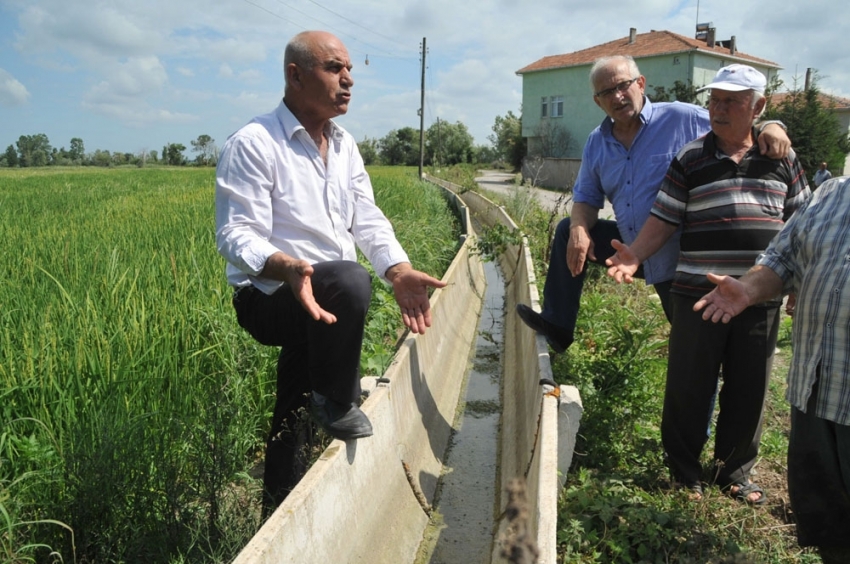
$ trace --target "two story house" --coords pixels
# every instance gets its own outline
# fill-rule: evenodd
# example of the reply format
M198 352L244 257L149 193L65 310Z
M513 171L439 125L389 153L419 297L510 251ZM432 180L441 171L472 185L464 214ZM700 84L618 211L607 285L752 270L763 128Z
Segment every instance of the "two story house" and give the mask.
M769 83L781 67L770 61L742 53L737 50L735 37L725 41L717 41L715 28L706 23L706 31L693 38L666 31L654 31L638 34L633 27L628 36L572 53L544 57L518 70L523 82L522 133L528 140L528 154L546 157L580 158L588 135L606 116L593 102L589 71L595 60L603 56L628 55L634 58L647 82L646 92L651 95L659 85L669 91L677 81L685 85L702 86L710 82L721 67L734 63L748 64L764 73ZM561 141L554 143L548 138L556 133Z

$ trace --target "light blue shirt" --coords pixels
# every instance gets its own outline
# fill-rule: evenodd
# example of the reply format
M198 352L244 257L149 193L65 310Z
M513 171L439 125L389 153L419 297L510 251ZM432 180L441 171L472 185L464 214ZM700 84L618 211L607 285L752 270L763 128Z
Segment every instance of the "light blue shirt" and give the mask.
M821 365L818 399L814 415L842 425L850 425L850 177L839 177L824 182L813 194L810 200L794 214L755 263L772 269L784 281L784 293L796 292L797 298L793 321L793 356L788 376L787 400L804 413L816 378L816 366Z
M640 115L642 126L628 151L612 134L613 119L607 117L590 135L584 149L581 167L573 192L574 202L586 204L599 209L603 208L606 197L611 202L621 236L626 244L632 244L649 215L665 174L673 158L686 143L704 135L710 130L708 111L697 106L678 102L654 104L644 97L644 105ZM677 231L660 250L642 264L647 284L653 284L671 280L675 273L678 257L680 232Z

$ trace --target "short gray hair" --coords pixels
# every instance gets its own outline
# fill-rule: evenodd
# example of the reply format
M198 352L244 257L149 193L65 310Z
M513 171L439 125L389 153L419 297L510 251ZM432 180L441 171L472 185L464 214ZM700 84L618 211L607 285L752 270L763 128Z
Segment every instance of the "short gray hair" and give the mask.
M628 67L631 78L638 78L640 74L639 68L634 60L631 56L623 55L616 55L614 56L610 56L602 57L596 60L590 70L590 83L592 90L595 90L595 79L601 70L614 62L621 63L625 63Z
M315 65L317 61L311 47L311 44L307 38L309 32L301 32L290 40L285 49L284 60L284 70L291 64L294 63L307 70L311 70Z
M756 105L760 100L765 98L764 94L754 90L753 89L752 94L751 108L755 108ZM758 120L764 112L766 110L767 104L765 104L762 109L756 117L755 115L755 119Z

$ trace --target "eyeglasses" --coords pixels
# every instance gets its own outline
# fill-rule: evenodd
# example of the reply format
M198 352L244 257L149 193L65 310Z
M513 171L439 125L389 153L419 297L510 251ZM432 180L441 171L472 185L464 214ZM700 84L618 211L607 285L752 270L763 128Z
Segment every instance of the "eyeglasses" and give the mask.
M625 81L619 83L613 87L599 91L594 94L596 97L603 98L607 98L615 94L615 92L625 92L633 83L637 81L640 77L636 77L629 80Z

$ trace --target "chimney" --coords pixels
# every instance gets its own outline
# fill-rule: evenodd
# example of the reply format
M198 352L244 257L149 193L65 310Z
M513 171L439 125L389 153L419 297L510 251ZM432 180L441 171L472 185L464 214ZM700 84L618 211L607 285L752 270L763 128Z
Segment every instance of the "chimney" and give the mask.
M730 41L729 47L730 51L730 54L734 55L737 53L736 40L736 36L731 36Z
M635 44L636 42L636 28L632 27L633 28L630 28L629 40L629 44Z
M706 41L707 47L711 48L715 48L715 41L716 29L712 27L708 29L706 37Z
M804 91L808 91L810 88L811 84L812 70L811 68L807 68L805 79L805 82Z

